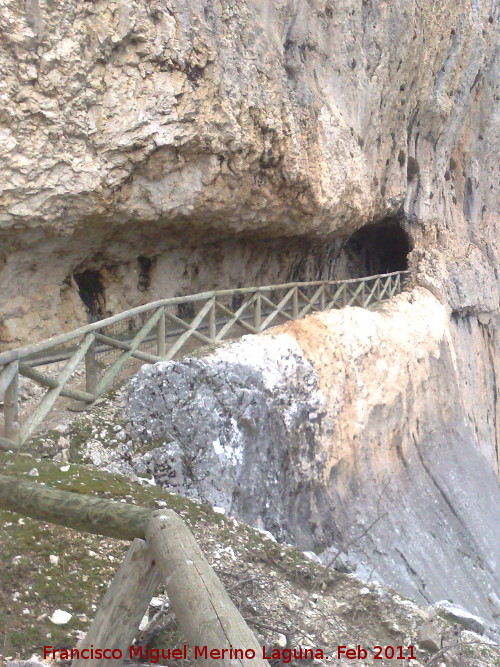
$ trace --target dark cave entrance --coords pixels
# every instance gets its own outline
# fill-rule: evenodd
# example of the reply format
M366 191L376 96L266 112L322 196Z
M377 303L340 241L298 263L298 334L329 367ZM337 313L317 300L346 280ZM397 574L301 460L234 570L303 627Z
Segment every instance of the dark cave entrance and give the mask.
M408 270L408 253L412 250L412 243L401 219L393 216L363 226L351 235L321 240L307 236L277 239L222 239L213 243L196 245L192 242L162 248L159 242L152 253L149 245L143 254L137 255L120 267L114 258L101 268L78 270L73 274L80 298L88 312L90 321L96 321L113 314L107 307L107 302L122 305L115 312L151 301L172 296L181 296L210 290L324 280L358 279L369 276ZM196 310L192 303L177 304L177 316L186 321L193 320ZM243 302L243 295L234 295L231 302L232 311L237 310ZM138 276L136 286L128 281L126 290L120 280L130 274ZM98 258L94 257L92 263L94 267Z
M105 316L105 298L104 287L100 272L95 270L84 270L86 271L74 274L74 278L77 285L80 298L88 310L90 321L95 321L101 319Z
M410 237L398 219L389 218L379 222L365 225L354 233L343 245L337 261L336 276L340 278L359 278L374 275L403 271L408 270L408 255L412 249Z

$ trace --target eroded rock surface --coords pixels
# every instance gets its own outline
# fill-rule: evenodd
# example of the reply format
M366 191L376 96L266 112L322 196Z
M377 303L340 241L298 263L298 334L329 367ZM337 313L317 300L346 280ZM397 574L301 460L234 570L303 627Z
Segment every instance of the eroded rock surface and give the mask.
M376 312L353 308L316 315L290 324L259 337L247 336L204 357L144 367L131 383L128 412L134 436L153 450L135 459L135 470L155 476L158 482L219 506L308 550L325 551L325 561L342 550L349 566L367 579L374 578L427 602L448 599L491 621L497 619L500 596L500 537L497 529L500 492L497 471L494 425L481 421L482 431L477 430L474 419L481 413L482 396L493 396L496 390L487 375L477 379L476 395L462 391L464 355L460 330L443 307L428 291L419 288L401 295ZM498 350L497 329L488 328Z
M152 452L128 458L127 464L238 513L309 549L346 550L346 565L429 601L448 598L493 621L498 611L498 548L499 338L498 156L499 152L498 8L495 2L387 0L243 0L237 3L177 0L96 0L92 2L0 0L0 282L0 343L9 347L85 323L90 292L99 317L160 297L217 288L314 276L334 259L337 247L362 225L388 217L401 218L414 248L409 258L415 282L435 295L417 289L376 313L356 309L316 316L258 340L250 338L204 358L144 369L134 383L129 412L137 439L149 441ZM326 252L300 254L310 244Z
M362 225L389 215L403 214L415 245L414 260L421 282L446 295L455 310L493 311L500 300L494 267L498 264L498 63L497 59L498 9L492 2L349 0L273 0L226 3L179 0L97 0L92 2L0 0L0 132L1 144L0 259L2 343L11 346L69 329L86 321L85 294L80 298L77 278L86 271L95 271L102 301L99 315L116 312L151 299L215 287L255 281L255 257L272 265L272 248L255 248L248 262L234 238L346 237ZM262 280L269 283L288 270L289 260L280 257Z
M249 346L244 342L220 350L208 357L160 363L143 370L131 382L129 409L135 437L148 443L165 443L141 457L133 466L137 474L154 477L160 483L231 512L284 539L296 538L302 522L307 540L311 521L319 522L316 509L311 510L311 496L320 491L315 482L323 473L324 453L316 447L325 410L316 375L293 339L284 336L276 339L266 337L264 346ZM290 526L290 515L295 527Z

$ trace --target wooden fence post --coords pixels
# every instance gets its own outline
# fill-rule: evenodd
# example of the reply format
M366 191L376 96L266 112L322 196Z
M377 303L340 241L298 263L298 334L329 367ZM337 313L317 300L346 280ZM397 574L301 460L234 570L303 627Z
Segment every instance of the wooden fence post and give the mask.
M261 332L262 318L262 309L261 296L260 292L257 292L256 295L254 318L254 323L257 334Z
M160 357L164 357L166 353L166 324L165 309L163 306L161 309L161 314L157 326L157 355Z
M299 302L298 298L299 296L298 291L298 287L296 286L293 293L292 300L292 317L297 320L299 313Z
M211 309L209 313L209 337L212 342L215 342L217 333L216 328L216 297L213 297L212 301L212 305Z
M228 595L219 579L210 566L184 522L172 510L158 510L153 512L146 525L146 536L159 567L164 583L181 631L192 647L207 647L208 654L197 656L196 662L200 665L212 667L269 667L269 663L262 658L262 650L255 637ZM228 649L232 647L255 652L253 658L226 656L215 659L210 656L210 649Z
M97 371L96 346L95 335L93 341L90 345L85 355L85 367L86 387L86 391L94 396L97 383Z
M15 367L15 372L9 384L6 389L4 397L4 428L5 438L13 442L17 445L19 444L19 365L17 361L13 363Z
M91 647L116 649L122 651L123 659L74 659L71 667L120 667L125 659L129 659L129 648L138 630L140 622L148 609L149 603L161 580L160 572L152 555L151 549L143 540L135 539L128 551L122 564L116 574L101 602L91 627L78 647L80 651Z

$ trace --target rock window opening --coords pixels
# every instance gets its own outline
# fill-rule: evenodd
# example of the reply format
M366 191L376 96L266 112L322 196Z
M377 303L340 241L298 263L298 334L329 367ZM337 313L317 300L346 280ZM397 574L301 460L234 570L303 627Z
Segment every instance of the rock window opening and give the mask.
M105 317L105 303L104 286L99 271L91 270L84 270L86 271L74 274L74 278L77 285L80 298L88 310L90 321L95 321Z
M143 292L147 292L150 288L151 280L151 272L154 264L154 260L152 258L144 256L139 256L137 260L139 268L138 283L137 287L139 291Z
M412 248L409 235L397 219L387 219L380 222L367 225L355 232L343 245L336 262L336 277L343 279L348 278L356 278L408 270L408 255Z

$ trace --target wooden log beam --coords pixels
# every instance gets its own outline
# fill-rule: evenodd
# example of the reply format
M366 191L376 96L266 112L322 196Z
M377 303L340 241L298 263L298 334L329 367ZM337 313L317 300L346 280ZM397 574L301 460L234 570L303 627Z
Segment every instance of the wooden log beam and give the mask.
M345 290L345 285L341 284L336 290L332 298L330 290L326 288L327 297L331 300L326 305L326 311L334 308Z
M155 363L163 360L163 357L149 354L136 349L134 351L130 343L118 340L102 334L95 334L96 340L100 342L104 343L110 347L123 350L124 351L132 351L132 357L139 359L148 363Z
M82 651L91 647L119 649L126 659L129 655L129 648L137 632L141 620L148 609L150 601L161 580L160 572L149 545L145 542L136 538L133 542L99 606L94 620L85 637L78 648ZM72 661L72 667L121 667L123 659L104 658L91 660L80 658Z
M315 305L323 290L324 290L324 286L320 286L313 295L310 299L301 291L300 292L301 297L308 303L301 309L298 315L299 319L303 317L312 309L319 310L319 306Z
M207 646L208 650L234 647L255 651L255 658L217 658L198 656L197 664L210 667L269 667L269 663L261 657L261 648L245 621L230 599L222 584L203 555L195 539L182 519L170 509L154 510L54 489L0 474L0 509L12 511L34 519L58 524L77 530L119 539L133 540L146 538L167 591L181 631L192 646ZM122 570L118 583L106 600L106 609L98 618L119 614L126 591L120 591L120 582L124 580ZM153 573L147 570L144 559L133 578L137 581L148 581L141 604L153 585ZM118 640L122 642L129 637L125 629ZM132 624L131 616L126 622L130 629ZM110 645L108 634L103 643ZM131 570L127 565L125 574ZM95 636L90 634L89 641Z
M221 341L235 324L240 325L249 330L255 333L255 328L241 320L241 316L247 308L255 303L255 295L252 295L249 300L244 302L234 313L220 304L218 304L218 308L230 315L230 319L222 328L217 335L216 342Z
M76 369L81 360L82 360L94 339L94 334L88 334L73 355L65 365L61 372L57 377L57 386L49 390L42 400L37 408L20 430L20 443L24 442L31 436L50 410L60 394L64 389L65 385Z
M124 540L145 539L145 523L151 512L149 509L51 488L0 474L0 508L14 512L34 519L65 526L76 530Z
M255 651L255 658L236 658L229 655L214 659L209 656L198 656L197 663L207 667L269 667L268 661L263 659L260 645L226 592L221 582L208 563L191 533L183 521L172 510L156 510L147 522L146 537L156 558L164 583L181 631L191 646L206 646L208 651L215 649L220 651L231 647Z
M375 294L377 287L378 284L376 280L373 285L368 290L368 295L364 290L363 295L363 302L362 304L364 308L367 308L370 303L375 296L375 300L376 299Z
M19 368L20 374L42 385L52 389L56 389L60 386L57 380L38 371L23 363L19 363ZM89 402L93 401L95 397L93 394L83 391L71 389L67 387L63 387L60 391L60 395L80 401Z
M293 296L295 292L295 288L289 291L279 302L278 304L275 304L271 301L262 295L261 299L264 303L268 303L272 307L275 309L274 312L271 312L262 323L261 328L263 330L270 326L271 322L279 315L283 316L288 320L294 319L286 313L283 308Z
M358 296L361 292L363 288L364 282L363 282L359 284L353 293L352 290L349 290L351 297L346 305L359 305L358 302Z
M147 321L130 343L130 348L128 351L124 351L120 356L101 378L97 384L95 392L97 397L98 396L103 393L106 388L111 384L133 353L138 347L157 323L164 311L163 309L159 309Z
M193 320L187 329L170 348L165 355L165 360L171 360L175 355L196 331L196 330L208 313L209 313L213 305L211 298L202 308Z
M11 383L18 371L18 366L17 362L12 362L2 368L0 372L0 400L3 400L4 394L7 389Z
M382 301L384 298L384 296L388 294L388 290L390 286L390 278L383 282L379 278L379 288L378 301Z
M183 328L182 331L183 332L186 330L190 330L190 324L186 323L186 322L167 311L165 311L165 317L175 324L179 325ZM192 330L192 335L201 341L207 344L211 344L212 342L209 337L206 336L198 331Z
M238 314L239 310L235 313L225 306L219 303L215 307L223 313L228 315L231 319L230 322L225 322L224 325L225 326L224 335L228 332L228 323L232 327L235 323L239 325L252 333L258 333L259 331L253 326L249 324L243 319ZM221 332L218 333L217 341L221 340ZM245 310L246 306L244 303L245 308L242 309Z

